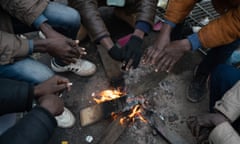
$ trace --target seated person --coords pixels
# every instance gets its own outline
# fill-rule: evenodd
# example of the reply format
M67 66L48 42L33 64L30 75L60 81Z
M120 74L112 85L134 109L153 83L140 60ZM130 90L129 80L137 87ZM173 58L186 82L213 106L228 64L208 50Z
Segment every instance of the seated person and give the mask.
M217 66L211 74L209 85L210 85L210 113L208 113L196 116L190 117L188 121L189 128L190 128L193 134L197 139L199 143L206 141L209 136L209 142L216 144L238 144L240 140L239 134L240 130L240 80L240 70L231 66L222 64L222 65Z
M83 0L68 0L71 6L79 11L82 17L83 24L86 28L91 38L94 42L99 43L108 50L109 53L112 58L119 61L124 61L124 66L127 70L131 67L136 68L140 61L143 52L142 48L143 38L146 33L149 33L152 28L153 23L157 4L157 0L141 0L143 1L135 0L123 0L119 1L115 0L116 1L106 0L87 0L89 1ZM126 21L128 21L134 27L134 31L131 36L130 40L127 42L125 46L120 49L113 41L102 19L98 10L100 6L107 6L111 7L111 6L115 7L116 12L117 16L124 17ZM134 17L130 16L134 14Z
M200 63L199 67L195 72L195 78L191 83L188 90L187 99L192 102L198 102L203 99L203 97L206 91L206 80L212 69L220 63L224 63L240 43L240 33L239 29L240 27L239 23L240 19L239 17L240 11L240 1L232 0L227 1L223 0L212 0L213 5L217 12L221 14L219 18L211 21L207 24L203 26L199 32L190 35L183 39L179 40L171 41L170 39L170 35L173 29L176 25L184 20L190 13L196 4L200 0L185 0L184 2L175 0L169 0L165 15L165 22L156 40L153 45L147 53L145 63L156 66L156 72L157 70L169 72L180 58L187 52L191 51L195 51L200 48L207 48L211 49L209 52L207 57Z
M50 79L38 85L34 86L28 83L7 79L0 79L0 87L1 91L0 98L0 116L11 113L18 112L23 112L28 111L28 113L13 126L1 134L0 135L0 143L15 144L19 143L30 144L46 144L51 137L57 125L56 120L54 117L60 115L64 110L64 105L62 99L58 97L59 92L63 91L65 89L69 89L68 83L68 79L59 76L55 76ZM32 108L32 104L34 99L37 101L38 105ZM1 122L0 125L4 125Z
M78 43L75 41L77 32L80 26L80 17L78 12L71 8L55 2L49 2L46 0L16 0L12 1L8 1L0 2L0 18L2 19L0 27L0 48L2 52L0 59L0 76L2 77L26 81L28 82L37 84L53 76L54 73L46 66L28 57L34 52L46 52L55 58L51 62L52 69L57 72L72 71L81 76L88 76L93 74L96 69L95 65L87 61L80 59L80 55L81 48L79 48ZM13 34L21 34L27 32L33 31L35 30L41 30L46 37L46 39L41 40L37 39L31 40L33 39L25 40Z

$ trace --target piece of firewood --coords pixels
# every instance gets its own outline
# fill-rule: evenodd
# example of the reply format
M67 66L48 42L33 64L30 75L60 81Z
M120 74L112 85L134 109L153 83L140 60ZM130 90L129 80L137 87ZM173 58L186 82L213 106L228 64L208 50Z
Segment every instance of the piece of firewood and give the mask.
M150 117L152 118L144 117L148 119L148 122L152 128L154 128L159 134L165 138L165 140L171 144L189 144L183 137L173 130L170 130L164 122L158 115L154 113Z
M110 117L113 112L116 113L117 113L121 112L124 107L125 107L126 103L127 96L123 96L119 98L109 101L104 102L99 104L97 104L84 108L81 110L80 111L80 122L82 127L87 126L91 124L95 123L103 119L106 119Z
M118 119L113 120L104 131L102 136L100 140L96 143L99 144L114 144L122 133L124 132L129 123L129 122L126 121L125 123L121 125L120 122L121 117L122 119L122 115L120 115L116 118Z
M123 75L121 71L121 62L119 62L111 58L108 53L107 49L103 47L100 45L97 46L98 52L99 53L104 69L107 76L110 81L110 82L115 83L119 83L118 81L124 80L123 79L122 77Z

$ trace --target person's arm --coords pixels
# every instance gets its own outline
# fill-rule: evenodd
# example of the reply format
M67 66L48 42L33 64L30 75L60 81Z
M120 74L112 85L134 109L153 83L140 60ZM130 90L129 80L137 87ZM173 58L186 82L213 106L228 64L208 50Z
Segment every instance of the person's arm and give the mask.
M1 93L0 98L0 115L7 114L5 113L20 112L29 111L32 107L32 103L34 96L34 91L33 86L27 83L13 80L7 79L0 79L0 89Z
M189 14L194 7L198 0L184 0L184 2L183 2L180 0L169 0L168 3L168 4L164 18L165 19L168 21L173 22L171 23L177 24L183 21Z
M27 144L47 144L53 133L57 125L56 121L54 117L49 111L42 107L36 107L33 109L26 115L15 125L0 136L0 143L5 144L20 144L18 143Z
M199 39L201 43L204 48L213 48L219 46L228 44L240 38L240 30L239 32L240 27L239 22L240 24L240 6L238 6L235 8L230 9L227 13L216 19L212 21L201 29L198 34Z
M141 1L137 1L136 14L136 15L135 32L133 34L138 36L138 37L142 37L142 33L141 35L138 35L138 33L136 33L136 29L140 30L141 32L148 33L151 31L153 23L154 23L154 19L156 11L157 1L158 0L143 0Z
M34 23L34 22L43 12L47 6L48 5L48 1L46 0L33 0L35 1L27 0L29 1L21 0L13 0L15 1L9 0L5 0L5 1L0 3L0 6L11 15L26 24L30 26Z
M69 4L80 12L83 24L86 28L92 40L96 42L96 41L100 42L101 39L105 37L109 37L110 35L100 15L100 13L98 10L98 1L96 0L69 0Z
M239 143L240 139L240 138L239 134L235 131L229 122L224 122L220 124L215 127L211 132L209 136L209 141L213 144L235 144Z

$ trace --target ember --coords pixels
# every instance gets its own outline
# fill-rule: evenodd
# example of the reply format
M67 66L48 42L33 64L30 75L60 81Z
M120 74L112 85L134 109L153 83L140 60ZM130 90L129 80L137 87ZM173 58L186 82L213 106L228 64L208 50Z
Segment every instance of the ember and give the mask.
M131 113L126 117L121 118L120 120L120 124L122 124L123 125L125 121L128 121L135 122L135 119L138 118L145 123L147 123L147 120L142 116L142 112L141 107L138 103L138 105L134 106L134 108L133 108Z

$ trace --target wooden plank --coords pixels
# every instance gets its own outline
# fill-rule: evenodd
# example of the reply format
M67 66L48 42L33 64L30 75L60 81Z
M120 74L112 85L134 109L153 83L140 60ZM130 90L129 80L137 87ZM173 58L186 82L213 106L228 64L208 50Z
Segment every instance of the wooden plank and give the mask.
M122 133L124 132L128 124L128 122L127 122L123 125L122 126L119 122L122 117L123 116L118 116L118 118L116 120L112 121L110 125L107 127L103 133L102 137L101 138L97 144L114 144Z
M119 113L124 107L126 103L127 96L124 96L117 99L110 101L105 102L100 104L96 104L92 106L84 108L85 109L80 110L80 122L82 127L87 126L95 123L103 119L106 119L110 117L112 113L112 112L117 113Z
M161 80L165 78L168 74L165 72L151 72L151 73L141 78L141 79L138 83L134 84L128 86L127 91L135 96L138 96L151 89L152 88L156 87Z
M123 75L121 71L121 62L116 61L109 56L107 49L103 47L100 45L98 45L97 48L103 65L105 72L107 76L110 81L115 80L121 79Z
M172 144L189 144L185 139L176 132L172 130L169 129L164 122L159 116L154 113L155 114L150 115L151 118L147 117L144 117L148 119L150 126L156 130L160 135L164 137L166 141Z

